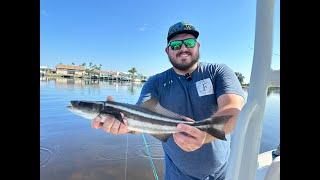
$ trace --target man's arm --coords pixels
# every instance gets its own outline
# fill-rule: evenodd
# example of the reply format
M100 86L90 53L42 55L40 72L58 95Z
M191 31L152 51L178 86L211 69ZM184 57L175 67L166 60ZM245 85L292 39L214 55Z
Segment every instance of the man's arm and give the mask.
M233 131L236 124L236 121L241 110L244 104L244 99L242 96L235 94L224 94L220 96L219 96L217 100L218 106L218 111L212 116L230 115L234 116L225 124L224 129L225 134L229 134ZM203 143L208 143L214 140L216 138L212 136L208 134L207 133L205 142Z
M212 72L215 72L216 80L214 81L215 93L217 95L218 99L217 98L218 111L213 114L213 116L224 115L233 115L233 117L225 124L224 129L226 135L232 132L236 124L236 120L244 104L243 91L240 83L232 69L222 63L214 68L212 65ZM175 133L173 136L176 143L179 147L186 151L193 151L201 147L203 144L211 142L217 138L212 136L207 133L196 128L185 124L179 124L177 128L179 130L186 133L191 136L186 136L181 133Z
M180 133L175 133L174 132L173 137L177 145L183 150L188 152L193 151L200 148L203 144L211 142L216 139L216 138L207 133L189 125L184 124L180 124L176 127L182 132L184 132L190 135L191 136L186 136ZM232 115L233 117L225 124L224 129L225 133L228 134L232 132L235 126L238 115L243 107L244 101L243 97L235 94L224 94L218 97L218 111L212 116L227 115Z

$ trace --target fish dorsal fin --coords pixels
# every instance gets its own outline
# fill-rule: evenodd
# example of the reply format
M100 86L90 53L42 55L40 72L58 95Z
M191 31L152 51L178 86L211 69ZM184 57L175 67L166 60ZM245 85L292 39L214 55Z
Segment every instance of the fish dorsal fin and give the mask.
M161 106L157 99L153 98L150 99L142 103L140 106L153 112L164 115L165 116L177 119L181 119L182 117L182 116L167 109Z

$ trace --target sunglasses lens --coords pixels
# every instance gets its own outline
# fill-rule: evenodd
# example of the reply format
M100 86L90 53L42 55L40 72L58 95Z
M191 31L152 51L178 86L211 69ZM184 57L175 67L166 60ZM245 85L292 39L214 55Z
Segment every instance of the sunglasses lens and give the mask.
M179 50L181 47L183 43L187 48L191 48L195 47L196 43L196 39L192 38L189 39L181 40L172 41L169 43L169 47L170 46L172 50Z
M187 48L193 48L196 44L196 40L194 39L188 39L184 40L184 43Z
M182 41L171 41L170 44L169 44L172 50L179 50L180 49L182 45Z

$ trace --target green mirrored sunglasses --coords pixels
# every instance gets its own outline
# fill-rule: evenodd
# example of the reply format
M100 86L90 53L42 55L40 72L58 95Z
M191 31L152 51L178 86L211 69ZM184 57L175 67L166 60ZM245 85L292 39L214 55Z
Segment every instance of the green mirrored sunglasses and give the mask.
M196 43L197 42L195 38L187 38L189 39L179 40L175 40L168 43L168 47L169 45L172 50L177 50L181 49L182 44L184 44L187 48L191 48L195 47Z

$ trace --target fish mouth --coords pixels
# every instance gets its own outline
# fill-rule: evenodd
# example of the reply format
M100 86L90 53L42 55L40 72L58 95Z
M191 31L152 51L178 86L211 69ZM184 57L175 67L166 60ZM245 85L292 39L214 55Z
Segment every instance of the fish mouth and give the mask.
M74 100L72 101L70 101L70 103L67 107L67 108L72 109L81 107L80 106L80 101Z
M80 102L78 101L72 100L74 101L70 101L70 102L72 106L76 106L79 105Z

